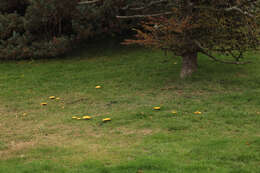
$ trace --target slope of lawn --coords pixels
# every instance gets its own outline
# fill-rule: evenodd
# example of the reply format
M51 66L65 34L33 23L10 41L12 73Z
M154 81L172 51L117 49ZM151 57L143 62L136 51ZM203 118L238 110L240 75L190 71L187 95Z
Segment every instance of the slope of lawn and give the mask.
M0 62L0 172L7 173L68 173L171 173L175 172L182 173L259 173L260 169L260 58L253 54L248 54L248 59L253 60L252 64L239 66L215 63L203 56L199 57L199 70L192 78L184 80L179 79L179 73L181 65L180 59L167 56L162 52L138 48L127 48L118 46L110 47L100 46L99 48L92 46L76 52L61 59L9 62ZM91 120L74 120L71 116L82 116L87 115L93 116ZM111 118L110 122L102 123L102 118ZM56 96L61 100L51 100L48 96ZM160 106L162 110L152 110L156 106ZM47 106L41 106L42 102L46 102ZM103 88L96 89L97 84ZM194 114L195 110L202 114Z

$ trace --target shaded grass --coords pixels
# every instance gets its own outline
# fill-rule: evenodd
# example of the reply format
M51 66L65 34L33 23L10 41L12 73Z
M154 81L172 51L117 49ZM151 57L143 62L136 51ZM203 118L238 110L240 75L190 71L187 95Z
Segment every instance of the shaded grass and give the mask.
M95 172L99 173L136 172L164 172L260 172L260 112L260 99L260 81L259 60L252 53L247 56L255 63L243 66L237 66L213 63L203 56L199 58L200 66L199 71L191 78L184 80L179 80L180 60L169 56L164 56L162 52L143 49L115 47L109 49L90 47L64 59L10 62L1 62L0 67L1 74L0 81L0 172ZM79 121L70 119L74 115L90 115L94 118L89 121ZM106 117L111 117L112 121L104 124L101 120ZM53 94L62 100L51 100L47 98ZM160 111L153 111L153 106L162 106ZM40 102L47 102L48 106L42 107ZM201 115L193 114L197 110L202 111ZM103 89L95 89L95 85L101 85ZM172 114L171 110L176 110L178 114Z

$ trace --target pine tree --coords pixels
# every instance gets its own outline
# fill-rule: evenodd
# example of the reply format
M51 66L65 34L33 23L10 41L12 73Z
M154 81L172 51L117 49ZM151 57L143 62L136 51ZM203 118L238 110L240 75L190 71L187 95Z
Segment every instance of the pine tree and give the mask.
M180 75L182 79L189 76L196 71L198 66L197 59L199 53L203 54L215 61L232 64L244 64L248 62L242 60L246 51L258 50L259 42L259 25L258 21L259 17L259 9L260 4L259 0L173 0L159 0L144 3L142 6L136 4L128 5L125 9L135 11L135 14L131 16L118 16L118 18L144 18L142 25L142 29L137 29L136 39L126 40L124 44L138 44L170 51L175 55L182 57L182 69ZM227 57L231 57L235 59L231 61L224 60L216 57L216 53L224 54ZM143 14L144 9L150 13ZM142 13L138 13L138 9L142 9ZM153 10L146 10L150 8Z

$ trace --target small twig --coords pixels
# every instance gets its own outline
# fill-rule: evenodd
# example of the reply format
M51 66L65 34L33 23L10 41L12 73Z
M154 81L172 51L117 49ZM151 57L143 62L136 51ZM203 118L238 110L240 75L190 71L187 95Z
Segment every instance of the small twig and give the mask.
M79 99L65 103L68 104L74 104L85 101L90 100L87 98L81 98Z

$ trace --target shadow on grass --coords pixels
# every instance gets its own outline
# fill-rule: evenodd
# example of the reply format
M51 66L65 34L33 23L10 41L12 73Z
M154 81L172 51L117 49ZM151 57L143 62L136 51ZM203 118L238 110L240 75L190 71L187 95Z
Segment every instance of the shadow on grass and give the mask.
M147 158L142 158L131 161L115 166L107 166L97 161L92 161L86 160L85 162L78 165L66 166L60 165L56 163L49 161L44 160L40 161L33 161L28 163L20 164L16 161L16 166L14 166L14 161L10 162L13 164L5 163L0 165L0 172L11 173L36 173L34 172L41 173L47 173L51 172L60 173L149 173L171 173L175 172L190 173L206 173L211 172L215 173L230 172L241 172L245 173L249 172L246 169L238 167L236 168L231 168L227 167L217 168L208 161L200 163L185 163L177 164L172 161L168 159L156 158L152 158L148 156Z

